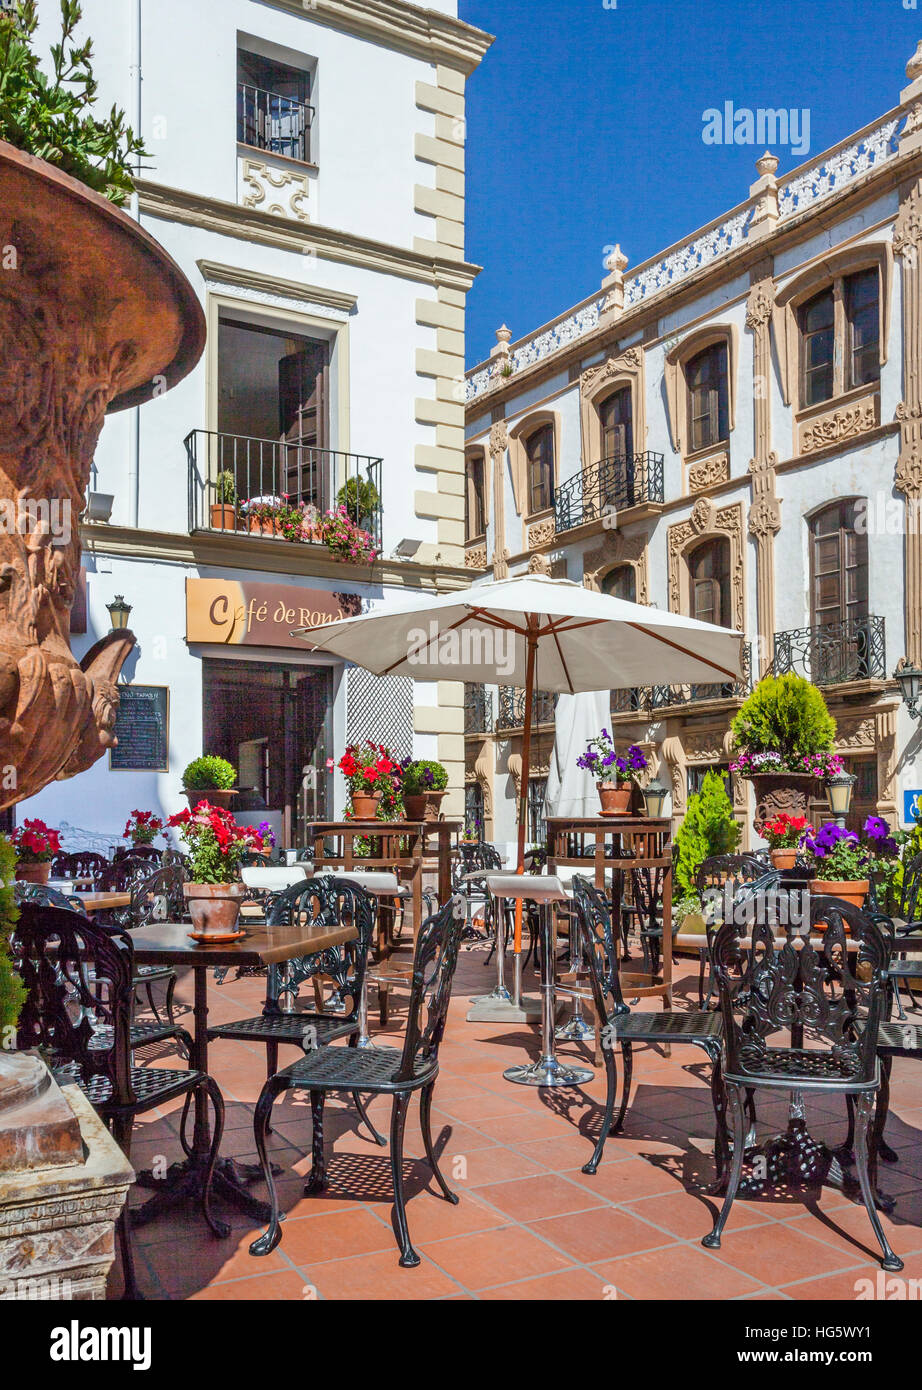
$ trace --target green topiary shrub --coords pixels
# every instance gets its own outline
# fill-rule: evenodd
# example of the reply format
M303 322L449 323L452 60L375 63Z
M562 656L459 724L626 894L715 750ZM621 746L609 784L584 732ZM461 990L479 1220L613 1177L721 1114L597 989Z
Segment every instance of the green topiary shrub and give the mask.
M419 760L409 762L402 770L402 788L404 795L417 795L446 790L448 783L448 772L441 763L434 761Z
M8 838L0 834L0 1051L11 1051L15 1042L15 1031L21 1008L25 998L25 989L19 977L13 969L9 949L9 939L18 916L14 898L14 874L17 858L16 852Z
M767 676L758 683L733 720L732 731L736 748L751 755L768 752L778 752L786 760L830 752L833 748L837 726L829 712L821 691L809 681L791 672L777 677Z
M190 790L206 790L210 789L229 790L235 786L237 774L235 769L227 760L211 755L204 755L192 761L187 767L182 775L183 786Z
M376 487L371 481L357 477L351 477L339 490L336 496L336 506L345 508L349 516L356 524L367 529L371 524L380 505L380 497Z
M676 837L676 853L674 873L674 894L677 901L696 897L695 875L705 859L719 855L733 853L739 842L741 830L733 815L733 808L721 775L713 771L706 774L700 793L690 796L685 817Z

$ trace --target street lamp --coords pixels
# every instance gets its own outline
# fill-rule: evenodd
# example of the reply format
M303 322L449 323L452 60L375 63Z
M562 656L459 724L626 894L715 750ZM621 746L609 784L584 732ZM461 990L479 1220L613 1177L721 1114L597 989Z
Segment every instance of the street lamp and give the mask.
M894 679L898 682L902 698L912 718L917 719L922 718L922 671L904 656L894 672Z
M831 776L826 783L827 797L831 813L840 827L845 828L845 821L850 809L854 787L857 779L853 774L844 771Z
M650 819L658 819L662 817L663 809L668 790L661 782L653 780L643 790L646 817Z
M106 606L110 616L111 628L113 632L127 629L129 616L132 610L132 606L126 602L122 595L116 595L113 601Z

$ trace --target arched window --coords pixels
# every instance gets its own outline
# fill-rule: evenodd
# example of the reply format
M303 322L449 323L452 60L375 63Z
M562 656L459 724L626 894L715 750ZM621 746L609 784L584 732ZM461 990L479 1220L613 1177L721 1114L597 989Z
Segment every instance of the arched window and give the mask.
M528 511L533 514L550 508L553 502L554 459L554 429L550 423L542 426L529 436L525 443L527 471Z
M636 602L636 573L633 565L621 565L611 571L601 579L601 587L602 593L631 602Z
M729 440L728 348L725 340L711 345L690 359L685 368L688 397L688 417L690 429L691 452L712 447Z
M632 457L634 452L633 437L633 421L632 392L630 387L624 387L610 395L599 405L599 416L601 435L601 456L603 460L623 459Z
M484 818L484 796L482 786L477 782L465 784L465 833L474 836L481 842L485 837Z
M825 402L842 393L878 381L880 374L880 275L876 266L837 279L802 305L799 312L801 340L801 402L803 407Z
M730 543L728 538L719 537L706 542L693 551L689 558L690 591L692 614L698 620L725 627L731 627Z
M811 626L818 627L841 623L854 627L868 617L868 545L866 528L856 529L856 503L850 500L832 503L811 518Z
M469 540L484 534L486 530L485 459L482 449L470 453L467 457L467 478L465 519L466 523L466 538Z

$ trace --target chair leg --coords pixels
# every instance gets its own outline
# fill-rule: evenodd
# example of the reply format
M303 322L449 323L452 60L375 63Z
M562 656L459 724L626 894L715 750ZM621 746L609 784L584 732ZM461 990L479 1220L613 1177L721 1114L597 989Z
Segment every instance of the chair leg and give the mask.
M433 1082L422 1088L420 1096L420 1120L421 1130L428 1162L446 1200L454 1205L459 1205L459 1197L448 1186L441 1172L432 1141L431 1126L431 1103L435 1083Z
M304 1191L306 1196L325 1190L328 1184L325 1171L323 1126L324 1092L317 1090L310 1090L310 1097L312 1120L312 1166Z
M606 1070L607 1084L606 1099L600 1133L592 1157L583 1168L582 1172L588 1175L594 1175L597 1171L604 1149L607 1138L612 1130L612 1122L617 1086L617 1071L613 1044L607 1040L603 1044L603 1053Z
M707 954L704 949L699 952L698 996L698 1007L699 1011L703 1011L705 1006L704 993L704 989L706 965Z
M212 1140L205 1171L202 1194L202 1209L209 1226L215 1235L222 1238L230 1235L230 1227L214 1215L211 1208L212 1186L213 1176L223 1133L225 1115L223 1097L215 1081L210 1076L202 1083L212 1102L214 1109L214 1122Z
M149 1006L158 1024L162 1022L158 1008L153 997L153 981L148 981L145 986L145 990Z
M712 1190L713 1195L723 1191L727 1178L729 1158L729 1143L727 1127L727 1108L726 1091L723 1082L721 1056L719 1047L709 1054L712 1065L711 1082L711 1094L715 1117L715 1145L714 1152L716 1173L714 1186Z
M168 1021L171 1026L175 1026L174 1007L174 998L177 981L177 976L175 972L171 974L168 981L164 1007Z
M122 1299L126 1301L144 1301L138 1284L134 1262L130 1226L131 1220L127 1198L116 1223L123 1274L124 1288ZM133 1118L128 1116L113 1117L112 1124L113 1135L126 1157L130 1157L130 1147Z
M192 1149L186 1137L186 1124L191 1104L192 1091L186 1093L180 1122L179 1133L180 1143L185 1154L188 1158L192 1156Z
M395 1218L396 1232L401 1251L399 1264L403 1267L417 1267L420 1263L420 1258L413 1248L410 1240L406 1216L402 1166L403 1162L403 1142L406 1114L410 1096L405 1093L394 1094L391 1123L391 1147L390 1156L395 1202Z
M856 1161L863 1200L873 1229L883 1255L881 1266L887 1272L899 1272L904 1268L903 1261L892 1251L878 1216L869 1166L869 1152L868 1143L874 1100L872 1093L864 1092L859 1095L857 1110Z
M611 1132L618 1133L622 1130L630 1098L633 1070L633 1058L632 1043L622 1040L621 1047L624 1074L621 1103L618 1115Z
M899 1154L884 1140L884 1132L889 1110L890 1088L890 1079L892 1064L892 1057L880 1057L881 1084L875 1114L875 1125L873 1139L873 1148L878 1157L889 1163L897 1162Z
M850 1093L846 1095L846 1103L848 1126L846 1138L836 1152L847 1161L852 1157L855 1133L855 1097Z
M254 1114L254 1135L263 1177L266 1184L271 1212L269 1224L265 1233L250 1244L249 1253L254 1256L266 1255L276 1248L281 1238L278 1198L271 1163L267 1153L267 1139L272 1106L282 1087L270 1080L263 1086Z
M360 1092L352 1091L352 1099L360 1118L369 1131L375 1143L380 1146L386 1146L386 1139L377 1130L370 1118ZM348 1046L354 1048L358 1042L358 1034L352 1034L348 1041Z
M702 1239L702 1246L711 1249L719 1249L721 1244L721 1236L737 1193L741 1178L744 1159L746 1130L744 1112L739 1089L735 1084L727 1088L733 1123L733 1152L726 1195L722 1207L711 1232Z

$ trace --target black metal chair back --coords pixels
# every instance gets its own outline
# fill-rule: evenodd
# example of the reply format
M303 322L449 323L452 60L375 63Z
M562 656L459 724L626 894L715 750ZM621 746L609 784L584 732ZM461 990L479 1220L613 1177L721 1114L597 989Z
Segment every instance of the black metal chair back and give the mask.
M350 1000L345 1022L357 1015L367 966L368 952L375 925L375 900L356 884L339 879L333 875L318 875L272 895L266 913L268 926L312 923L329 925L350 924L355 926L358 934L356 939L289 963L282 986L282 992L291 992L304 980L320 975L333 979L336 997L341 1001ZM267 999L269 1010L278 1009L278 999Z
M583 947L583 956L589 967L590 983L596 1012L603 1028L613 1018L631 1012L623 998L620 984L618 954L612 928L611 915L606 898L589 880L579 875L574 875L571 883Z
M113 864L109 864L97 875L95 887L98 892L131 892L141 883L157 871L157 864L149 859L129 856Z
M164 866L154 868L154 872L134 884L131 889L130 922L131 927L140 927L154 922L181 921L185 915L186 907L183 891L183 883L189 881L189 874L180 863L170 863Z
M393 1079L396 1084L413 1081L419 1072L435 1064L445 1028L453 978L457 962L462 931L466 920L464 899L455 895L420 925L415 948L406 1033L400 1063Z
M88 851L63 852L53 857L51 864L51 876L58 878L95 878L104 870L110 868L110 861L100 853Z
M699 897L709 889L717 888L722 889L727 882L737 885L753 882L763 877L770 868L764 861L751 854L726 854L707 858L703 861L695 875L695 886Z
M832 897L810 897L808 914L799 915L794 895L776 890L756 893L715 934L712 955L723 1017L728 1077L787 1086L823 1073L825 1054L834 1053L842 1076L841 1087L872 1081L876 1075L876 1038L886 1002L886 973L889 960L889 944L879 927L861 911ZM848 946L849 934L856 958L853 969ZM779 1043L778 1035L789 1037L789 1043Z
M14 899L18 906L27 902L40 906L53 907L73 911L81 911L80 906L59 890L47 884L17 882L14 886Z
M135 858L147 860L159 865L163 859L164 851L150 844L141 844L117 848L113 857L113 862L117 863L129 858Z
M11 940L12 959L26 989L26 999L21 1012L17 1034L18 1049L43 1048L55 1068L76 1065L85 1081L104 1076L111 1088L110 1105L130 1107L137 1103L131 1080L130 1049L130 1022L133 991L133 951L128 934L98 925L77 912L24 901ZM98 1032L99 1024L108 1026L102 1038Z

